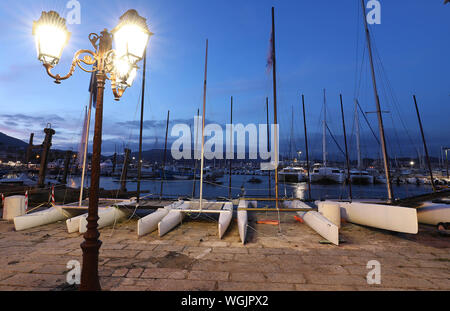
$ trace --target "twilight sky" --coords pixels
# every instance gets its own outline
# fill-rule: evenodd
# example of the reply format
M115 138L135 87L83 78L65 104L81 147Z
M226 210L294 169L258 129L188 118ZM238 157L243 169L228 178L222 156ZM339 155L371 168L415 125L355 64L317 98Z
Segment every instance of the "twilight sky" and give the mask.
M265 96L269 96L270 114L273 121L272 77L266 70L271 24L271 6L275 6L278 98L278 113L281 130L281 148L286 151L293 121L293 149L304 149L300 96L305 93L308 127L313 155L320 155L323 88L327 90L327 118L330 129L341 145L343 140L339 101L339 93L343 94L348 135L353 159L355 155L354 97L357 97L364 111L370 112L375 110L370 76L359 0L323 1L213 0L107 0L79 0L81 7L81 24L67 25L72 36L54 73L66 74L74 53L79 49L90 48L89 33L113 28L126 10L133 8L146 18L153 35L149 45L145 108L144 150L163 146L167 111L171 111L172 122L191 122L202 102L205 38L209 39L208 85L206 114L209 121L224 124L229 121L230 96L234 97L234 123L266 123ZM431 154L438 156L441 146L449 145L450 121L450 5L444 5L442 0L381 1L381 25L370 25L376 48L375 56L382 109L390 112L384 114L389 149L392 156L409 156L422 149L412 97L416 93ZM88 103L89 74L77 69L73 77L59 85L54 84L37 59L32 33L32 22L40 17L41 11L57 10L64 18L68 12L66 0L21 0L0 2L0 132L28 141L30 132L35 132L35 142L40 143L43 138L43 127L49 122L55 130L54 147L78 149L85 107ZM141 71L132 88L128 89L120 102L113 101L109 81L105 91L103 153L113 153L116 146L121 153L124 144L137 149ZM364 156L375 156L379 147L360 115ZM330 157L343 158L329 136ZM372 126L378 132L376 114L366 114Z

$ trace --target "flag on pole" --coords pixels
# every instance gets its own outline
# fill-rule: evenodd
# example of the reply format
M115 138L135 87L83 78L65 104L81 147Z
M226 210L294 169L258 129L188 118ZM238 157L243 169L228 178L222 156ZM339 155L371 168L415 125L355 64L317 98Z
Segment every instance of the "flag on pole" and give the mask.
M270 39L269 44L269 52L268 52L266 68L268 73L272 70L274 58L273 43L273 31L271 31Z
M92 97L92 105L94 108L94 109L96 108L97 92L97 80L96 75L97 71L95 71L91 73L91 77L89 87L89 91ZM93 65L95 66L98 64L96 63Z

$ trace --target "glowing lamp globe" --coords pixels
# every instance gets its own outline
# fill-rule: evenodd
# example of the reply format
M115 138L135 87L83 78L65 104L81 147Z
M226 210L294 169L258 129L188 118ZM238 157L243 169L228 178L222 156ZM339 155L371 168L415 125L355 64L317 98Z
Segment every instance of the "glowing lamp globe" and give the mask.
M114 63L114 67L115 71L116 81L119 86L124 89L131 86L137 74L137 66L135 65L130 64L126 59L122 58L120 59L115 59Z
M71 35L66 26L66 21L64 18L60 17L58 13L54 11L50 11L48 12L43 12L39 20L33 22L33 28L32 33L35 38L35 41L38 59L46 65L55 66L59 62L64 48L67 44Z
M139 15L136 10L130 10L120 17L119 24L111 31L113 35L115 44L116 58L126 60L131 64L135 64L143 58L150 36L153 35L149 30L146 23L146 19L140 16Z

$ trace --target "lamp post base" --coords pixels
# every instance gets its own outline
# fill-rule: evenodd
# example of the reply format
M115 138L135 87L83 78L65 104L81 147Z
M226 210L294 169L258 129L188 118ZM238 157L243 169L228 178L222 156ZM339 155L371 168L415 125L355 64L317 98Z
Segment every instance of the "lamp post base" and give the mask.
M98 268L99 250L102 244L100 240L94 241L85 241L80 245L83 252L83 264L82 266L80 291L101 291L101 288L98 275Z

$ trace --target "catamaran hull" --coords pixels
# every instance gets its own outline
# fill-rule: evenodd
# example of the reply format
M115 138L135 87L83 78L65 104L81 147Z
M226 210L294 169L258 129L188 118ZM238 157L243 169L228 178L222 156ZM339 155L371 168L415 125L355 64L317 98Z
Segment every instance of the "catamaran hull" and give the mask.
M425 202L421 207L417 209L418 222L423 224L436 225L440 223L450 223L450 205L446 204L441 204L429 202Z
M339 245L339 230L337 226L322 215L318 212L314 211L307 212L297 212L303 219L306 224L320 235L335 245Z
M71 216L71 214L62 210L61 208L56 207L52 207L45 210L29 214L22 216L15 217L14 220L15 230L18 231L24 230L36 227L53 223L64 220Z
M418 228L417 213L416 209L405 207L388 205L357 202L338 202L341 209L341 216L349 222L362 225L387 230L405 233L416 234L418 233ZM322 202L317 203L322 204L327 201Z
M184 213L178 210L170 210L168 214L158 223L158 228L159 236L161 237L167 233L175 227L181 223L184 217Z
M248 208L249 205L252 205L253 209L257 207L257 201L250 201L240 200L239 202L237 215L238 219L238 228L240 237L242 244L246 243L247 230L248 224L248 214L247 210L239 210L239 208Z
M98 215L99 219L98 222L98 229L112 225L119 222L127 217L128 214L120 209L115 207L109 207L99 210ZM79 220L79 232L84 234L87 230L87 214L84 214Z
M158 225L161 220L168 214L171 209L179 207L184 201L178 201L159 209L152 213L142 218L138 221L137 230L138 236L142 236L152 232L158 229Z
M218 222L218 226L219 238L222 239L222 238L229 226L231 222L233 213L231 203L226 203L223 209L224 211L220 213Z

